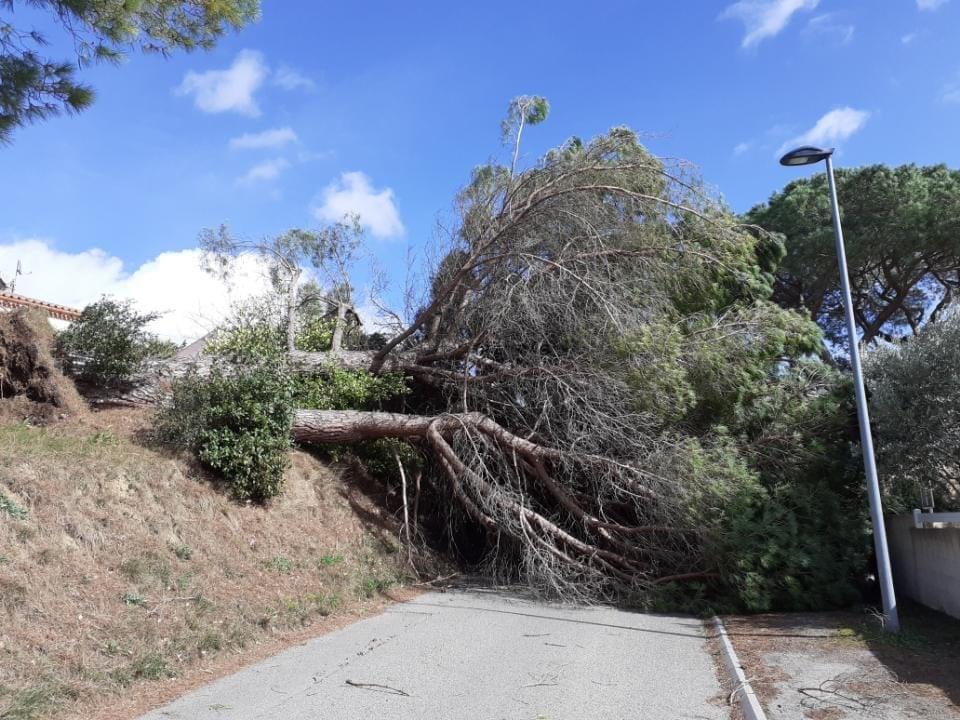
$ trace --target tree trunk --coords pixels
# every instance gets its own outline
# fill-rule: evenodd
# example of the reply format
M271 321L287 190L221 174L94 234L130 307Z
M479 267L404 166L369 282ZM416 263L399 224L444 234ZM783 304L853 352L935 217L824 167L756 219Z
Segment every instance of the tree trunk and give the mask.
M337 302L335 322L331 343L331 352L338 352L341 350L346 319L346 312L347 306L345 302Z
M286 327L286 336L288 353L292 353L296 352L296 344L295 346L296 334L297 301L297 285L301 272L298 267L296 270L290 270L290 276L287 290Z
M432 417L392 413L349 410L312 410L302 409L295 412L291 431L294 442L311 444L347 443L391 437L404 439L425 438L428 427L437 419Z

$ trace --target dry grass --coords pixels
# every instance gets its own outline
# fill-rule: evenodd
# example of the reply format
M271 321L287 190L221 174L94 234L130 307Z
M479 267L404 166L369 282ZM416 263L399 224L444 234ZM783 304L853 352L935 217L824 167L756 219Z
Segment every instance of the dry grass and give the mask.
M346 482L340 473L305 453L295 452L283 495L268 508L234 503L188 462L138 441L147 418L140 412L110 410L49 428L0 424L0 719L14 720L88 714L122 702L132 687L138 695L151 690L144 684L197 675L218 656L256 651L254 646L296 633L330 615L354 614L402 577L404 571L391 533L376 526L377 509Z

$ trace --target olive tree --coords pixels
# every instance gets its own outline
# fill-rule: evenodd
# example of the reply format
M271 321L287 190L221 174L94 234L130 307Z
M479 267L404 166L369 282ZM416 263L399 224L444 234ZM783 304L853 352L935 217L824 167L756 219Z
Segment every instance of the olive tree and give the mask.
M936 503L945 508L960 508L960 316L954 313L946 319L927 325L909 342L881 348L867 355L865 365L871 396L871 412L877 438L876 443L880 474L889 503L896 509L907 510L918 506L921 489L934 489Z

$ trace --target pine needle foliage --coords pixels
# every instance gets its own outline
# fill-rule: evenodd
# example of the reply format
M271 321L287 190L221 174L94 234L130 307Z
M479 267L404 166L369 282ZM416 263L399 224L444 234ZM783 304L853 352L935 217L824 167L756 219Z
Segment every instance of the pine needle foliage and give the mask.
M259 0L0 0L0 31L0 144L10 142L15 128L65 112L77 113L91 106L95 96L92 88L78 79L76 70L97 62L119 62L129 48L166 55L177 50L210 49L228 29L238 29L259 16ZM17 6L29 6L46 12L68 36L75 51L74 60L54 60L44 56L48 38L35 30L18 27L15 23Z

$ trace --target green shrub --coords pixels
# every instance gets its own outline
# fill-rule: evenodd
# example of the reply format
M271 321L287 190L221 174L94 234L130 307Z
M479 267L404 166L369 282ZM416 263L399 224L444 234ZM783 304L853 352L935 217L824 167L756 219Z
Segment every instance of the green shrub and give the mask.
M264 563L265 567L278 573L285 574L289 573L293 570L294 566L293 562L285 556L281 555L277 555L270 559Z
M54 683L46 683L12 692L12 696L0 715L1 720L39 720L46 717L50 717L67 698L68 694L62 686Z
M285 352L285 334L282 326L270 307L262 303L252 303L239 309L206 345L204 352L230 364L245 364L279 360Z
M828 478L802 485L790 484L768 489L759 485L743 487L729 505L722 550L727 560L727 579L740 607L752 611L787 610L819 610L849 606L858 599L857 578L865 573L866 552L869 542L862 511L838 495Z
M240 308L207 346L205 352L213 357L208 375L193 370L174 382L167 400L159 408L155 424L160 440L189 448L202 463L221 474L239 500L262 501L279 494L291 444L290 427L295 408L330 409L372 409L407 391L406 379L400 374L375 375L329 367L312 374L294 373L288 366L282 325L277 321L276 311L266 299Z
M871 392L870 408L875 434L878 468L886 509L893 512L907 512L919 506L922 490L933 490L937 510L960 510L960 358L960 314L955 313L943 319L929 323L910 341L872 351L866 355L865 366L868 387Z
M187 545L180 545L173 548L173 551L176 556L177 557L182 560L187 561L191 559L193 554L193 551L191 547Z
M220 473L227 481L234 496L240 500L262 501L275 496L281 491L284 471L287 467L292 413L292 383L285 365L280 362L265 362L249 366L215 364L206 377L192 371L172 384L170 395L158 411L156 426L159 437L165 441L184 445L192 450L201 462Z
M296 346L298 350L309 352L322 352L330 349L336 322L334 318L315 316L306 319L301 325L296 336Z
M344 556L340 553L324 553L319 559L319 565L325 567L331 567L343 563L345 560Z
M138 314L130 300L120 301L105 297L84 308L79 318L56 336L54 352L64 371L78 380L96 385L116 386L127 382L147 359L168 357L176 353L177 345L160 339L145 330L146 326L160 316L156 313Z
M407 394L409 390L406 384L406 379L402 374L388 373L381 375L374 375L364 370L347 370L330 366L315 374L300 374L294 377L293 391L294 401L298 408L306 408L328 410L363 409L375 409L391 398Z
M133 591L128 591L121 596L121 600L124 604L128 605L141 606L145 604L146 598L140 593Z
M175 677L176 673L169 665L163 656L155 652L151 652L140 656L133 660L128 664L109 673L109 677L118 685L122 687L127 687L137 680L158 680Z

